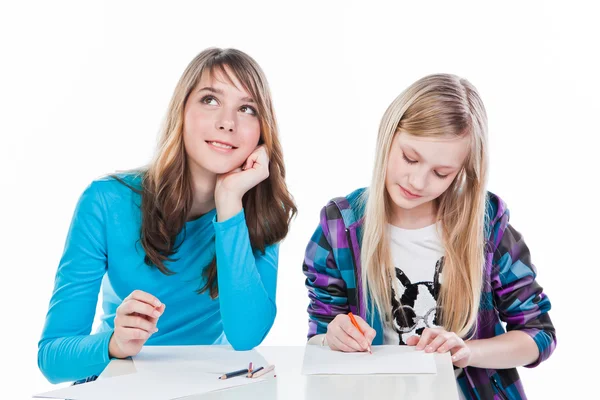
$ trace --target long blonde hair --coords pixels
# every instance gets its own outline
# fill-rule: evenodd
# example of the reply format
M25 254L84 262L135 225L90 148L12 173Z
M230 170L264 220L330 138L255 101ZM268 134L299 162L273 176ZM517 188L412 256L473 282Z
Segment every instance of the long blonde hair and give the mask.
M174 260L180 243L176 243L177 236L183 229L193 202L193 192L190 172L187 161L183 137L184 111L190 94L197 85L205 72L212 75L218 70L233 84L232 73L256 102L258 119L260 123L260 144L264 144L270 158L269 177L248 191L243 197L242 201L252 248L264 251L266 246L280 241L287 235L290 221L298 211L285 183L285 169L277 124L267 81L262 70L255 60L243 52L235 49L209 48L198 54L188 65L174 90L160 136L158 149L154 159L143 173L141 193L142 197L142 219L140 240L145 252L145 262L148 266L157 268L166 275L173 274L166 263ZM218 297L216 257L203 270L204 281L197 293L209 292L212 298Z
M476 325L482 286L484 262L484 233L486 198L486 184L488 160L487 149L487 118L484 106L475 87L466 80L450 74L436 74L424 77L410 86L395 99L385 112L379 128L375 165L369 190L364 192L366 202L361 257L364 304L371 304L371 313L376 306L385 327L390 325L392 321L391 303L391 290L395 274L390 252L390 239L387 227L391 211L391 200L385 187L386 169L393 137L401 130L415 136L434 137L448 134L458 136L466 135L470 137L471 149L462 168L446 191L435 200L437 211L437 220L441 222L441 237L445 252L443 272L444 279L437 302L442 311L438 315L440 325L462 337L472 334Z

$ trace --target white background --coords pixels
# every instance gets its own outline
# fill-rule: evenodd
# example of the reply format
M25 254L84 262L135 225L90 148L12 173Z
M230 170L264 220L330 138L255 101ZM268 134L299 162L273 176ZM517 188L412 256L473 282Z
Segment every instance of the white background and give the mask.
M511 210L513 226L524 234L539 272L538 279L553 303L551 314L558 333L558 347L551 359L533 370L520 369L529 398L581 398L593 388L597 330L598 238L598 151L599 72L597 13L588 5L571 2L569 8L547 2L504 2L494 5L471 5L374 3L368 6L346 1L277 3L243 2L34 2L23 1L1 5L0 141L2 232L0 294L1 351L0 398L23 398L51 388L37 368L37 346L70 219L79 195L93 179L112 172L145 165L153 154L159 126L178 78L189 61L206 46L235 47L249 53L263 67L272 88L288 172L288 184L301 210L281 248L278 287L278 317L264 345L304 344L307 327L307 297L301 268L306 244L317 226L320 208L330 199L369 184L378 124L388 104L409 84L428 73L447 72L465 76L479 89L489 115L491 166L489 189L504 198Z

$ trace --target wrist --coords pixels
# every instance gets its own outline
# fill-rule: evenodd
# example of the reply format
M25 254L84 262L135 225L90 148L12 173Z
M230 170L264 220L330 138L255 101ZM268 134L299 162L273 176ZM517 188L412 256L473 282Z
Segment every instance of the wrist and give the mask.
M229 196L224 199L219 200L215 199L217 214L217 222L222 222L227 220L239 213L242 209L242 200L236 196Z
M115 358L122 359L128 357L121 350L116 342L116 340L113 333L109 341L109 347L108 345L109 358Z
M481 359L481 347L479 346L480 342L479 340L467 340L466 342L465 340L465 345L469 348L470 354L467 366L473 366L478 365Z
M224 203L237 200L241 201L244 193L240 193L236 190L231 189L227 189L220 187L215 190L215 204Z

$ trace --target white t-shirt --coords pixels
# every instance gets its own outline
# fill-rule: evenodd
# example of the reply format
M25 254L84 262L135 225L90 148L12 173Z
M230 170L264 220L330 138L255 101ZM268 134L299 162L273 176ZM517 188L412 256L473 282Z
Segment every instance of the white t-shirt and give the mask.
M404 345L409 337L421 334L426 327L438 327L437 312L437 302L440 286L443 282L443 274L444 248L438 231L439 223L419 229L404 229L392 225L388 225L391 241L391 255L396 274L394 285L392 289L392 313L394 317L393 327L386 327L384 331L384 344L388 345L397 344ZM461 389L458 386L459 398L464 399ZM458 376L462 370L457 368L454 376ZM400 311L400 303L404 312Z

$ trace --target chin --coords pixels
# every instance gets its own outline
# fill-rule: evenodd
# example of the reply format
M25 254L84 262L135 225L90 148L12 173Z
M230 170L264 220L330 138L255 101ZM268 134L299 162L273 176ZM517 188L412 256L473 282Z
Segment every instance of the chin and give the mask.
M239 165L212 165L204 169L210 172L218 175L225 174L239 167Z
M394 193L390 196L392 201L396 206L401 208L405 210L410 210L430 201L430 198L422 197L418 199L412 200L407 199L400 193L400 189L398 188L398 192Z
M194 163L198 169L209 172L209 173L218 175L227 173L241 166L241 164L236 164L230 160L226 160L230 162L222 162L225 160L216 160L208 157L201 160L204 162L199 162L190 156L189 162Z
M396 206L403 209L408 210L412 209L421 204L421 203L422 202L410 201L406 199L401 195L399 194L392 197L392 200Z

